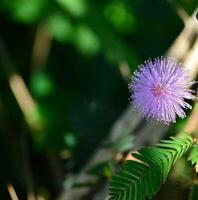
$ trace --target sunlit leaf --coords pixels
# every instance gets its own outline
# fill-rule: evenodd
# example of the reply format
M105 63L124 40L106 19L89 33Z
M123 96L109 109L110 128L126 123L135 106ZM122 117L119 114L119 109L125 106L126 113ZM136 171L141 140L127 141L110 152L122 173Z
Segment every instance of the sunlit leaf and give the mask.
M39 97L43 97L48 95L52 93L54 89L54 84L50 77L45 73L42 73L41 72L33 74L31 78L31 83L30 81L32 91L35 95Z
M71 23L68 18L58 13L53 13L55 14L50 15L47 21L48 28L51 33L55 39L59 41L59 42L63 42L69 39L70 39L72 32L72 27Z
M43 11L47 5L48 1L46 0L12 0L14 1L10 1L8 5L7 3L7 7L11 14L14 19L21 22L26 23L31 23L38 19L43 13Z
M74 32L73 42L76 44L79 49L83 54L92 55L96 53L100 50L100 42L98 36L94 33L90 27L82 25L78 25L80 26L77 26L75 31Z
M136 21L132 13L129 13L127 9L123 3L118 1L119 2L113 2L109 4L108 3L106 7L104 10L104 15L109 22L116 28L116 30L122 33L123 32L130 32L134 30L136 25Z
M72 147L76 146L77 142L76 137L75 138L74 134L70 133L66 133L64 136L64 141L67 146L72 148Z
M87 9L87 4L85 0L56 0L61 6L67 10L74 16L78 17L82 16L86 13Z

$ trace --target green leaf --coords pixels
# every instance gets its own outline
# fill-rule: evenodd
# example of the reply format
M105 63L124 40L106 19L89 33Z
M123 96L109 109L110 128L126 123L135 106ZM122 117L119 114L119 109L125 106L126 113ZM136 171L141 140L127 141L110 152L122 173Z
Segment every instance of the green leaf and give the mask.
M189 161L191 161L191 164L194 165L195 165L195 171L198 172L198 144L195 144L192 148L192 149L188 158Z
M141 149L136 153L131 154L136 160L128 160L122 164L120 168L115 174L110 181L109 186L109 192L110 196L109 200L143 200L147 198L151 199L159 190L161 186L166 180L172 165L192 146L193 142L192 138L188 135L183 135L179 137L173 137L168 140L163 140L158 144L154 146ZM198 156L193 151L192 155ZM192 156L193 160L195 158Z

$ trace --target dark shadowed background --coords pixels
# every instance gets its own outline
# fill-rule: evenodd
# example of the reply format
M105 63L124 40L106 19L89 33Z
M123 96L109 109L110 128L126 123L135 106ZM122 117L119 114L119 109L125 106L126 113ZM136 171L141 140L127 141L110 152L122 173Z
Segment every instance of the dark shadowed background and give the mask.
M92 156L94 151L102 145L112 145L104 143L113 125L123 112L129 103L128 83L133 72L146 59L164 55L184 27L180 14L181 9L187 15L191 15L197 5L197 0L177 0L173 1L157 0L94 0L1 0L0 5L0 199L4 200L9 199L14 189L19 199L40 200L57 199L65 189L70 188L73 184L75 175L83 168ZM95 171L95 175L99 176L100 184L91 185L92 190L84 199L96 199L98 189L110 177L112 166L108 163L104 166L99 166ZM123 140L118 149L126 152L131 147L127 140ZM178 131L184 122L179 121L176 125L172 127L172 132ZM131 122L137 117L133 115ZM82 183L75 186L83 187ZM85 181L84 186L90 183Z

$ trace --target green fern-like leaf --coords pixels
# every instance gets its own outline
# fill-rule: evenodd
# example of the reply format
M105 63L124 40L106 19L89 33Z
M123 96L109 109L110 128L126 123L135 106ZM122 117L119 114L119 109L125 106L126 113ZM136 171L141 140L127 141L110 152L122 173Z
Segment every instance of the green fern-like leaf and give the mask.
M147 197L150 199L158 192L161 186L166 180L172 165L192 146L193 142L192 138L187 135L183 135L177 138L173 137L169 140L163 140L158 144L154 146L141 149L136 153L131 154L136 159L132 160L128 160L123 164L121 165L120 169L112 178L109 184L109 192L110 196L109 200L143 200Z
M195 170L198 174L198 144L195 144L192 148L192 149L188 158L189 161L191 161L191 164L194 165L195 165Z

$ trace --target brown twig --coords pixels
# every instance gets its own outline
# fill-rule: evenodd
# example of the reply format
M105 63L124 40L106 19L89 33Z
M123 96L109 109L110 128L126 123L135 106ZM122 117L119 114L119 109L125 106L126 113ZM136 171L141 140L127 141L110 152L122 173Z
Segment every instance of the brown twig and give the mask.
M40 70L44 68L46 64L50 50L52 42L52 38L47 29L45 24L41 24L39 25L38 25L37 29L33 46L32 56L31 61L31 67L32 71L35 71Z
M38 130L37 123L39 121L32 121L31 115L32 111L36 110L36 104L31 96L31 95L25 83L20 74L16 71L12 62L6 46L0 36L0 60L8 78L9 85L12 92L17 101L20 108L24 116L24 118L27 123L32 130ZM24 149L25 142L23 139L22 144L18 145L23 148L21 149L23 156L23 163L25 171L25 179L27 188L27 192L28 200L35 200L35 197L33 193L33 184L30 167L29 163L29 159L27 155L27 149ZM8 189L14 194L14 188L9 185Z
M40 130L41 128L41 120L38 115L34 118L31 114L36 113L37 109L37 106L30 93L22 77L17 71L14 67L11 57L9 54L5 44L1 37L0 38L0 61L5 71L8 78L9 85L12 92L24 116L24 118L28 125L32 130Z
M9 193L12 200L19 200L17 195L12 184L8 184L7 187Z

